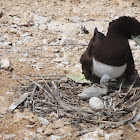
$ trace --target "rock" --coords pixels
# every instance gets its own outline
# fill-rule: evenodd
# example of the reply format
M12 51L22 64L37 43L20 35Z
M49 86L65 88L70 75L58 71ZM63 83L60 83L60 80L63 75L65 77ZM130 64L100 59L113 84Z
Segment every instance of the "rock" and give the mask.
M10 32L15 34L19 32L18 31L16 28L10 28Z
M0 42L4 42L4 38L2 37L0 37Z
M51 135L49 138L49 140L61 140L61 137L59 136Z
M3 136L5 137L2 139L7 140L14 139L15 136L16 138L16 135L15 134L7 135L9 134Z
M55 128L60 128L64 126L64 122L62 120L58 120L54 122L54 124Z
M38 120L37 115L36 117L33 113L29 112L25 112L21 113L22 112L17 112L14 116L13 122L14 120L14 122L18 122L24 119L24 120L28 120L30 123L31 124L37 122Z
M8 92L8 91L4 94L9 95L13 95L15 93L11 92Z
M55 47L51 46L43 46L43 50L53 53L58 53L59 51L59 49Z
M46 119L41 117L38 117L39 120L42 125L48 125L49 123L50 122Z
M44 130L43 129L39 127L38 129L37 127L37 132L39 133L43 133Z
M75 31L77 27L77 24L75 23L66 23L65 21L65 23L61 21L51 21L48 25L48 31L49 29L52 33L52 31L58 32L62 32L66 34L70 34L73 33L74 29Z
M90 132L82 136L83 137L79 139L81 140L100 140L97 138L99 137L95 135L94 132Z
M1 59L0 62L0 68L6 70L10 70L11 68L11 63L9 59L7 58L3 59Z
M104 135L104 131L102 129L98 128L94 131L94 134L97 136L103 137Z
M54 112L52 112L49 116L50 118L54 118L54 119L58 118L58 114Z
M77 40L73 39L75 38L68 37L64 37L61 41L60 44L62 44L62 46L67 46L71 44L78 44Z
M98 128L93 132L90 132L82 136L83 137L79 140L90 140L88 139L93 140L100 140L100 137L104 137L104 131L102 129Z
M72 134L71 133L71 127L69 126L63 126L65 127L59 128L59 132L64 135Z
M93 109L103 109L104 107L104 105L101 99L97 97L94 97L90 98L89 102L89 106Z
M48 127L48 129L47 127L44 133L44 134L49 136L50 135L54 133L54 130Z
M20 36L23 37L32 36L32 33L26 32L25 33L21 33Z
M80 17L76 16L74 16L69 19L71 22L78 23L80 21Z
M34 128L36 126L32 125L25 125L25 127L30 128Z
M13 118L14 122L18 122L22 120L24 117L22 113L21 112L17 112L14 116L14 120Z
M105 136L105 140L122 140L123 132L122 130L118 130L118 132L114 132L107 134L106 132Z
M57 58L52 60L55 62L60 63L64 60L61 58Z

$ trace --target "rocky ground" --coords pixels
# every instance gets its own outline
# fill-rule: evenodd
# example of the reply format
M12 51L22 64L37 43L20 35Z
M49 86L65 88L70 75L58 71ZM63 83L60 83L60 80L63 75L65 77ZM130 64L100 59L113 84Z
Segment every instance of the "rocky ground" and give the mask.
M70 122L66 119L57 119L57 115L53 113L49 116L55 118L53 122L50 122L44 118L40 118L35 114L31 113L29 109L25 109L23 113L16 109L13 113L6 112L10 105L19 98L19 94L13 90L13 88L21 85L21 83L26 83L25 75L31 74L32 75L37 75L38 71L43 75L52 75L70 73L78 73L82 70L79 61L80 56L85 50L93 34L94 28L97 27L99 31L106 33L109 22L121 16L127 15L128 16L132 16L136 18L140 21L140 1L106 0L50 0L21 0L23 1L15 0L1 0L0 5L0 59L8 58L11 62L11 66L14 70L11 72L0 69L0 139L7 140L5 139L19 140L23 139L28 140L42 140L46 139L50 140L63 139L79 139L84 140L89 139L90 134L93 139L110 140L126 139L129 140L140 140L140 132L134 132L130 126L126 125L110 131L106 131L99 129L87 135L76 137L78 130L72 126ZM140 61L139 57L140 51L140 47L136 45L134 41L130 41L131 44L137 70L140 72ZM82 27L85 27L89 32L89 34L85 34ZM136 127L140 130L140 123L137 121ZM85 124L79 124L83 127L86 127Z

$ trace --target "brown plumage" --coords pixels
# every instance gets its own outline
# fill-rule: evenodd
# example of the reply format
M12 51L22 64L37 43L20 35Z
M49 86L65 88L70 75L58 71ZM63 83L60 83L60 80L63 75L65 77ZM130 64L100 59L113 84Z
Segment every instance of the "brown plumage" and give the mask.
M80 61L82 65L82 69L84 74L90 76L92 76L92 69L93 65L92 58L104 64L106 64L112 66L118 66L116 67L123 66L124 64L128 64L127 65L125 72L125 77L130 77L133 73L135 69L134 61L133 58L132 54L128 41L131 37L131 35L138 36L136 35L140 35L140 22L134 18L130 17L123 16L109 23L108 31L106 36L105 36L96 29L95 30L94 34L89 44L87 49L81 57Z
M99 41L103 40L104 36L105 38L104 34L100 33L102 32L99 32L97 28L95 28L93 37L92 38L89 44L87 49L86 50L82 55L80 59L80 63L82 64L82 72L85 76L87 79L91 79L89 78L93 76L92 73L92 69L93 65L92 61L93 49L96 45L97 42L97 45Z

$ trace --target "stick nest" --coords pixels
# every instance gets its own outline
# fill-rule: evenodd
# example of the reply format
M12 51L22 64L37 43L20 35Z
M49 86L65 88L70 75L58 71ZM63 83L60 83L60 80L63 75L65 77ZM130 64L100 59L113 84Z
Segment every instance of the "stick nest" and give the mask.
M57 113L58 119L63 118L68 118L69 122L73 123L77 125L82 122L86 124L90 128L93 124L101 128L106 128L114 126L119 126L124 124L129 123L133 130L136 131L136 129L133 124L137 122L140 118L139 108L140 106L140 88L133 88L134 83L128 88L125 91L120 88L119 90L115 90L115 89L110 87L107 95L102 97L102 101L104 102L104 109L98 110L92 110L89 106L88 101L84 101L80 99L77 95L83 91L83 90L88 87L92 84L78 84L68 78L64 76L57 75L53 76L30 76L25 76L28 80L27 84L22 84L18 89L18 93L20 93L20 96L26 93L30 93L29 95L17 108L21 110L21 111L28 107L33 113L39 114L39 116L44 117L51 119L49 115L53 112Z

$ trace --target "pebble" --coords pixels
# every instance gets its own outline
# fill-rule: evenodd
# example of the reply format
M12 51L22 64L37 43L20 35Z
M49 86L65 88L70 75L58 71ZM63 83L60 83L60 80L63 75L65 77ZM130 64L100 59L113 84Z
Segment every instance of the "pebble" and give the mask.
M69 19L71 22L78 23L80 21L80 17L76 16L74 16Z
M99 140L97 134L96 136L94 132L90 132L82 136L83 137L79 139L81 140Z
M61 137L59 136L51 135L49 138L49 140L61 140Z
M90 98L89 102L89 106L93 109L103 109L104 107L104 105L101 99L97 97L94 97Z
M38 129L37 127L37 132L39 133L43 133L44 130L43 129L39 127Z
M12 135L4 135L4 138L2 139L7 140L5 139L9 140L7 139L12 139L17 135L13 134L10 134Z
M46 119L41 117L38 117L39 120L42 125L48 125L49 123L50 122Z
M7 58L3 59L1 59L0 62L0 68L5 69L3 70L7 70L11 67L11 63L9 59Z
M48 127L48 129L47 127L44 133L46 135L50 135L54 133L54 130Z
M70 126L65 126L61 128L59 128L59 132L64 135L66 135L71 134L71 130L72 130Z
M13 95L15 93L7 91L5 94L8 95Z
M58 120L54 122L55 128L60 128L64 126L64 122L62 120Z
M122 140L123 132L122 130L118 130L118 132L114 132L110 133L109 134L105 133L105 140Z

